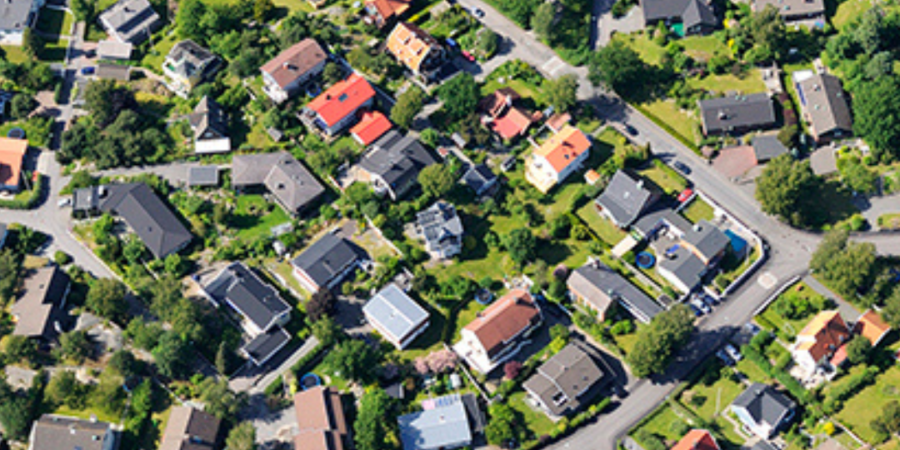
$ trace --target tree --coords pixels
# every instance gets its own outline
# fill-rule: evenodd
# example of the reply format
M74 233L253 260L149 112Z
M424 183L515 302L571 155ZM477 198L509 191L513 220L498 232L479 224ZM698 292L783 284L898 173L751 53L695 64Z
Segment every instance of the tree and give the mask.
M11 300L18 282L18 273L20 264L14 253L9 249L4 250L0 250L0 305L5 305Z
M216 353L215 360L215 365L218 372L223 375L228 375L228 351L227 346L225 341L220 342Z
M311 297L306 306L306 312L312 322L316 322L325 317L329 317L334 313L335 299L330 290L326 288L321 288Z
M201 44L205 43L204 32L200 22L207 11L205 4L200 0L180 0L175 19L176 29L179 36L184 39L191 39Z
M131 338L137 347L147 351L152 351L158 344L163 331L162 327L159 322L146 323L142 317L136 317L129 322L125 331L125 335Z
M871 426L875 431L884 435L890 436L896 433L900 432L900 402L893 400L882 407L882 414L871 422Z
M421 132L419 137L420 141L429 147L434 148L438 146L440 139L440 135L438 131L432 128L427 128Z
M32 96L24 93L18 93L12 98L10 106L10 114L14 120L23 120L36 108L37 103ZM30 28L26 29L30 31Z
M27 434L32 422L31 406L27 398L18 396L13 396L0 403L0 425L2 425L6 436L21 441L27 439Z
M183 378L187 373L191 359L190 350L188 345L177 333L171 332L164 332L160 339L158 345L151 351L159 371L164 376L177 379Z
M43 39L33 31L31 27L26 27L23 33L23 38L22 45L23 51L31 58L37 58L43 50L45 45L45 43Z
M469 72L464 72L442 85L438 90L438 96L443 104L442 108L447 114L450 120L455 122L465 117L475 110L480 98L480 90L473 76Z
M418 180L425 195L432 199L439 199L451 191L455 183L455 177L452 168L443 164L434 164L424 168L418 175Z
M397 97L397 101L392 108L390 112L391 120L399 126L403 128L409 128L412 124L415 117L422 109L424 100L424 92L417 86L413 85Z
M859 335L855 335L850 341L847 346L847 358L850 363L854 365L860 364L867 361L872 349L871 343L866 337Z
M504 372L504 378L507 380L512 380L516 378L519 374L523 365L515 359L506 363L503 368Z
M255 441L256 437L256 432L252 422L246 421L239 424L230 430L225 442L225 446L226 450L256 450L256 445Z
M808 226L813 225L815 201L817 193L822 182L812 171L808 162L797 162L789 155L785 154L773 159L768 163L757 181L756 198L760 201L763 212L777 216L795 226Z
M376 367L380 359L379 352L362 340L348 339L337 344L325 358L324 363L336 374L348 380L365 383L364 382L371 380L374 374L372 368Z
M62 357L70 359L77 365L81 365L91 354L93 350L93 346L86 331L73 331L64 333L59 337L60 343L59 352Z
M64 405L73 409L84 409L86 400L85 395L85 386L78 382L75 372L67 370L59 370L53 374L45 390L45 398L51 403L55 405Z
M900 76L883 76L871 81L858 84L855 90L853 100L854 122L853 121L854 132L865 140L872 148L872 152L875 157L885 162L900 158Z
M877 188L878 174L860 163L855 162L846 165L841 172L841 177L844 184L852 190L858 193L867 194L873 192Z
M272 0L255 0L254 5L253 12L254 20L260 23L266 23L271 12L274 8L274 4Z
M133 353L125 349L119 349L113 353L109 361L109 367L114 370L126 380L138 374L139 365Z
M595 53L589 62L589 71L588 78L595 86L606 85L627 100L638 100L646 98L649 94L648 84L653 81L651 70L643 61L638 53L617 39Z
M644 328L638 335L637 341L631 353L627 354L627 360L635 376L643 378L655 374L664 372L676 350L687 341L693 331L693 315L686 305L678 305L656 316L648 327Z
M455 352L447 349L430 352L426 359L426 363L431 373L436 374L442 374L455 368L458 362L458 357Z
M479 35L477 43L477 48L481 53L482 57L487 58L494 56L498 49L499 43L499 36L495 32L488 28L482 28Z
M485 429L485 437L489 444L506 448L508 443L516 439L517 435L515 428L516 418L516 413L510 406L504 403L497 402L490 405L488 409L490 419Z
M577 77L573 74L568 74L560 77L555 80L547 80L545 92L549 103L554 107L555 111L560 113L569 111L577 102L577 92L579 85Z
M85 103L85 109L89 111L91 116L98 127L104 128L117 119L122 111L133 108L137 106L133 91L125 87L118 87L113 80L92 80L87 86L84 93ZM123 123L124 128L133 131L132 124ZM199 0L188 0L193 1L199 2Z
M857 243L848 241L849 233L843 230L833 230L827 233L813 254L810 263L810 269L816 273L825 283L839 294L848 298L855 298L858 292L868 286L874 275L877 259L874 245L870 243Z
M339 65L333 62L328 62L325 66L322 75L323 82L328 85L336 83L343 79L343 71Z
M229 388L227 379L222 379L218 381L212 377L208 377L197 387L200 393L199 398L205 405L205 411L220 419L233 418L243 405L246 399L243 395L238 395Z
M122 324L124 322L128 312L128 305L125 298L127 293L125 285L117 280L109 278L100 278L91 283L86 299L85 306L100 317Z
M528 228L519 228L509 233L504 240L504 246L509 253L512 260L520 267L521 267L535 258L536 239L532 233Z
M357 450L388 450L394 448L389 442L396 440L396 433L398 409L396 402L377 386L366 390L360 401L357 417L354 423L354 438Z
M310 327L313 335L319 340L320 344L326 347L329 347L343 337L342 335L343 331L334 321L331 317L326 316L312 323Z
M174 277L178 278L182 276L185 270L185 265L180 255L176 253L172 253L164 258L164 267L166 272Z
M536 35L545 42L552 43L556 35L554 27L556 12L556 3L544 2L537 7L534 14L531 18L531 26Z

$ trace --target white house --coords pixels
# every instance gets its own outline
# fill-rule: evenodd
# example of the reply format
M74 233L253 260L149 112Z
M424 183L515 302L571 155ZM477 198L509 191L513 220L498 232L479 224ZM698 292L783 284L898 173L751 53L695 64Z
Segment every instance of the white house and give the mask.
M429 325L429 313L392 282L370 299L363 308L363 312L366 319L378 332L383 338L391 343L397 348L401 350L405 348L427 329Z
M0 3L0 43L7 45L22 45L25 29L32 26L37 17L39 10L44 4L46 0L5 0Z

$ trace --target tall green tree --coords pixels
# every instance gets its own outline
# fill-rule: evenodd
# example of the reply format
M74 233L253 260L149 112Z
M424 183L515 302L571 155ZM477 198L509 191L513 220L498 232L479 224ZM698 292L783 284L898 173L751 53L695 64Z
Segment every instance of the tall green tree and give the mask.
M170 378L181 379L186 376L192 359L189 345L177 334L173 332L165 332L162 336L157 346L153 349L152 353L158 369L161 374Z
M438 97L442 101L444 110L452 121L456 121L466 116L475 110L480 99L480 90L473 76L467 72L463 72L442 85L438 90Z
M627 354L627 360L635 376L642 378L665 371L675 353L689 338L694 328L693 321L694 317L686 305L676 305L675 307L656 316L648 327L639 332L637 341L631 353Z
M59 352L62 357L70 359L78 365L82 364L91 354L93 350L93 346L86 331L80 331L74 330L63 334L59 338L60 343Z
M504 246L509 253L512 260L520 267L535 259L536 239L530 229L526 228L519 228L509 233L504 239Z
M425 94L418 86L413 85L397 97L397 101L392 108L390 112L391 120L399 126L403 128L408 128L412 125L414 117L422 110Z
M87 308L99 316L106 319L122 324L124 324L128 313L128 304L126 300L126 295L127 291L125 285L119 281L111 278L100 278L92 282L88 291L85 304Z
M374 387L367 390L361 399L357 417L354 424L354 438L357 450L391 450L395 447L391 443L397 440L397 421L398 409L395 401L380 388Z
M589 63L589 71L588 78L595 86L604 85L610 88L627 100L640 100L648 97L651 91L649 84L653 82L654 75L652 69L643 61L638 53L618 40L613 40L610 44L604 47L594 54Z
M418 176L418 180L424 193L431 199L438 199L444 196L451 191L455 183L455 177L452 168L443 164L433 164L423 169Z
M201 24L203 17L207 12L207 8L201 0L180 0L175 19L176 29L179 36L184 39L191 39L203 44L205 43L204 35L204 31Z
M225 450L256 450L256 430L252 423L248 421L246 422L242 422L230 430L225 443Z
M815 207L814 200L821 185L821 180L812 171L808 162L797 162L789 155L785 154L774 159L767 164L761 175L757 180L756 197L764 212L777 216L795 226L809 226L813 224Z
M869 286L874 277L877 260L874 244L852 242L848 240L849 234L846 230L833 230L826 234L813 254L810 263L810 267L825 283L839 294L848 298L856 298L858 292Z
M873 155L882 161L887 162L900 158L900 76L883 76L871 81L858 84L854 94L853 102L854 118L853 126L854 132L863 138L872 148Z
M573 74L568 74L560 77L555 80L548 80L545 85L545 92L548 102L554 107L555 111L560 113L569 111L577 103L577 93L579 85L578 78Z
M530 21L532 29L538 37L548 43L552 43L555 37L555 32L554 27L556 12L556 3L550 2L543 2L535 10L535 12Z
M234 417L247 400L244 394L237 394L229 388L227 380L223 379L218 381L211 377L207 377L198 388L200 392L199 398L205 405L205 411L220 419L229 419Z
M325 358L324 363L335 373L348 380L364 383L373 379L374 374L371 369L377 366L380 360L380 356L377 350L372 348L365 341L354 339L348 339L337 344Z
M0 305L5 305L13 298L18 281L19 263L13 252L10 249L0 250Z

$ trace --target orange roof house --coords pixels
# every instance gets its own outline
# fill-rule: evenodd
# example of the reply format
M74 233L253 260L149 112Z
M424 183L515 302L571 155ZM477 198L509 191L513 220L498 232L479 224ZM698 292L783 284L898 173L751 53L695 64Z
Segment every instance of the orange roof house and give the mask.
M0 190L16 192L19 190L23 162L28 146L28 140L0 137Z
M816 315L797 336L792 352L795 361L802 367L811 372L823 365L835 365L844 361L840 356L846 352L839 353L838 350L849 341L851 336L850 331L838 311L825 311Z
M355 73L344 80L336 83L323 93L308 103L301 115L301 119L308 125L313 124L330 136L338 133L357 120L356 112L370 106L374 102L375 92L373 88L366 79Z
M884 321L876 311L869 309L858 318L854 327L854 332L867 338L871 343L873 347L878 345L883 338L887 335L890 330L890 326Z
M397 24L387 39L387 48L390 53L408 68L416 74L427 75L439 66L444 54L443 48L437 40L419 27L409 23L402 22Z
M526 163L526 179L542 192L546 193L554 186L576 171L588 157L591 144L590 138L579 129L570 125L565 125L560 131L545 141L531 156Z
M362 113L360 120L350 131L352 137L363 146L367 146L376 140L392 128L392 124L388 118L382 113L378 111L367 111Z
M364 20L368 23L374 25L378 28L381 28L393 19L401 16L408 11L411 5L411 0L367 0L365 4L365 9L366 15Z
M307 450L343 450L348 433L348 427L339 392L327 387L319 386L297 393L294 398L295 411L299 433L295 437L295 447Z
M698 429L693 429L684 436L671 450L720 450L720 448L709 431Z
M469 363L472 368L482 373L486 373L513 356L519 351L532 331L540 325L542 317L539 306L527 291L518 288L512 290L484 310L471 322L465 326L461 332L461 340L454 346L454 350Z
M523 135L536 119L540 117L539 111L533 116L515 105L515 103L520 97L516 91L510 88L501 88L479 101L479 108L485 115L483 122L503 139L508 140Z

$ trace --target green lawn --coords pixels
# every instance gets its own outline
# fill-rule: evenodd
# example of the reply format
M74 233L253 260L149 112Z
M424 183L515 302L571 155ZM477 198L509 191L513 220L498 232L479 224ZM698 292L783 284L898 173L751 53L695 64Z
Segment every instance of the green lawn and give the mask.
M757 321L761 326L780 335L783 339L795 337L814 315L812 314L799 319L789 319L778 314L771 305L780 300L776 300L759 315L762 320ZM804 281L792 286L781 295L779 299L787 295L796 295L803 299L810 300L814 298L822 298L822 296L812 289Z
M666 193L670 195L676 195L687 188L687 181L673 170L667 170L665 166L661 166L657 164L649 164L647 167L639 171L640 175L648 179L658 186Z
M486 96L503 87L508 87L513 89L524 99L530 99L534 101L536 107L541 107L546 105L544 94L541 88L525 81L521 79L506 80L506 84L502 84L496 79L488 82L481 86L481 95Z
M865 12L872 7L874 3L877 3L888 13L898 8L898 6L883 2L874 2L871 0L841 0L835 13L831 18L832 25L839 30L850 24Z
M884 229L900 229L900 213L887 213L889 214L884 214L878 217L877 220L878 227Z
M642 60L652 65L659 65L663 57L666 53L665 49L652 42L646 34L633 34L629 35L620 33L615 33L613 39L620 40L638 53Z
M73 21L73 16L65 11L47 8L42 8L39 13L37 24L37 29L42 32L54 35L69 35Z
M617 345L626 355L629 354L634 347L638 339L638 329L643 325L639 325L635 332L627 334L622 335L614 336L614 339Z
M681 211L681 213L685 218L693 223L696 223L702 220L712 220L714 217L714 210L708 203L698 196L693 199L690 205Z
M305 296L300 300L306 300L305 295L309 294L300 284L299 282L293 274L293 267L287 262L277 262L275 266L274 272L284 279L284 280L297 294Z
M619 228L610 221L600 215L592 201L577 210L576 215L585 221L591 230L592 230L605 242L611 246L614 246L628 234Z
M689 142L696 144L700 138L700 121L697 117L679 108L674 101L668 100L654 100L653 102L641 104L640 106L642 110L658 119L669 126L676 133Z
M162 69L161 67L167 55L178 40L178 38L174 32L164 36L157 35L156 39L158 39L151 49L145 55L141 62L141 66L142 66L157 73L162 73Z
M536 436L541 436L549 433L554 428L554 424L545 414L530 407L526 402L526 393L522 390L511 395L508 402L510 407L522 414L527 428Z
M900 367L893 366L876 378L876 382L862 390L859 394L846 401L843 408L835 417L863 440L876 445L883 436L879 436L871 427L871 421L881 414L883 406L889 402L900 400Z
M26 62L29 58L24 51L21 46L9 45L2 45L0 47L3 51L3 55L5 59L11 62L18 64Z
M731 54L726 45L719 40L716 36L712 35L706 36L691 36L677 41L683 45L687 54L695 59L707 60L717 54Z
M323 381L323 385L332 387L341 392L346 392L350 383L346 380L335 374L327 367L323 358L323 361L309 371L321 377Z
M707 386L703 382L698 382L686 390L685 390L680 399L682 403L700 417L706 420L712 420L724 411L730 404L744 389L743 385L729 377L724 376L720 376L718 380ZM717 370L721 367L714 363L709 370Z
M248 194L236 196L235 208L228 221L229 226L237 230L237 237L241 239L252 240L261 236L270 235L272 227L291 221L290 217L278 206L265 200L264 196Z
M677 422L688 423L677 415L670 405L664 404L655 411L638 427L631 432L631 436L635 439L637 430L643 430L649 433L653 434L662 439L674 442L680 439L682 436L676 435L673 431L673 423ZM646 443L636 439L641 446L645 448L651 448Z
M769 381L769 377L757 365L746 358L744 358L736 364L737 370L745 375L753 382L766 383Z
M694 88L715 92L722 95L730 91L737 91L745 94L756 93L765 91L765 86L760 74L759 69L751 69L746 71L742 76L738 77L731 74L718 75L710 74L703 78L693 77L686 79L688 85Z
M100 421L112 423L118 423L120 419L119 415L110 414L105 411L88 407L88 408L78 410L70 408L62 404L51 413L56 415L67 416L83 419L91 419L93 415Z

